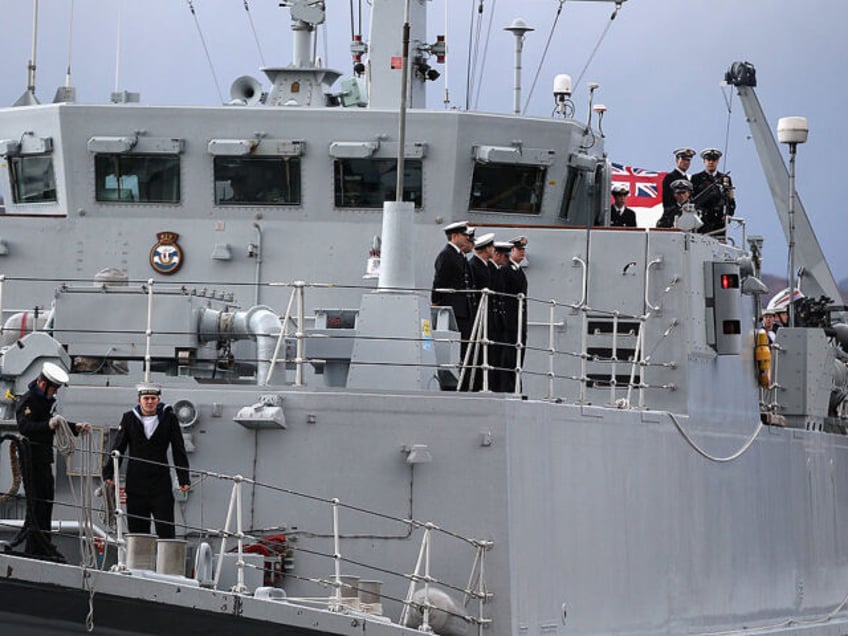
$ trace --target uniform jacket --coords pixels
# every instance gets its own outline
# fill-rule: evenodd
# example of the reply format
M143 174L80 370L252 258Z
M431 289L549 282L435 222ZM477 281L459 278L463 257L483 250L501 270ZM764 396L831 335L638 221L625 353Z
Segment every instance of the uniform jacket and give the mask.
M614 205L611 207L610 222L611 227L637 227L635 211L630 208L626 207L619 213L618 209Z
M54 431L50 429L49 422L54 413L56 402L55 398L48 398L37 385L36 381L32 381L28 386L28 391L20 398L16 410L16 418L19 432L28 438L31 444L31 456L33 462L53 463L53 447ZM74 423L69 422L71 430L74 434L78 434Z
M167 448L171 447L179 485L189 485L188 460L180 427L171 407L160 403L157 408L158 425L150 439L146 438L138 406L124 413L112 449L121 452L121 462L129 446L130 454L126 477L126 490L128 494L148 495L170 493L172 489L170 469L167 465ZM107 456L104 462L102 474L103 479L113 479L113 459ZM134 458L157 462L157 464L133 461Z
M515 295L522 293L526 295L528 288L526 276L522 268L510 261L502 268L503 276L503 292ZM509 297L505 297L504 302L504 315L507 332L513 336L518 333L518 310L519 306L517 298ZM526 298L523 302L523 308L522 331L526 334L527 316L527 303Z
M708 233L724 227L724 214L733 216L736 206L735 199L728 195L732 186L732 182L729 176L717 171L712 175L703 171L692 176L693 191L692 200L702 211L701 215L704 224L698 231L702 233Z
M450 244L447 244L437 257L434 265L435 271L431 296L431 302L436 305L453 307L457 320L468 319L472 316L472 306L469 294L437 292L436 289L451 289L462 290L471 288L471 271L466 257Z
M664 210L675 205L674 193L671 188L671 183L679 179L689 179L688 175L675 168L664 177L662 183L662 201Z

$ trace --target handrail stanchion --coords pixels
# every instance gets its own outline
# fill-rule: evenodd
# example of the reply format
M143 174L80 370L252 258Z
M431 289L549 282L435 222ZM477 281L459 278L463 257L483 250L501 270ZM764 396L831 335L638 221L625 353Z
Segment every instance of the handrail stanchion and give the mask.
M488 322L489 310L488 312L490 290L487 287L482 290L481 304L482 320L483 342L482 371L482 392L489 392L490 388L489 381L489 337Z
M265 384L269 385L278 359L280 350L283 342L288 333L288 324L291 319L291 309L296 293L295 289L292 289L281 326L281 330L277 341L275 347L266 378Z
M586 403L586 380L587 333L588 325L587 306L588 284L588 267L586 261L578 256L573 256L571 261L582 266L581 294L581 298L578 305L574 308L582 312L581 347L580 381L580 386L578 403Z
M520 292L517 297L518 305L517 335L516 340L516 358L514 392L515 395L520 395L522 391L522 376L521 376L523 361L524 345L523 341L524 329L523 330L526 295Z
M146 339L144 379L145 383L150 382L151 364L151 350L152 328L153 296L153 289L154 281L151 277L147 282L148 288L147 324L146 331Z
M296 371L295 386L303 386L304 340L304 293L305 283L297 280L294 284L297 291L297 318L298 322L296 336L297 345L296 346Z
M481 302L475 315L466 349L465 355L463 359L456 391L462 391L464 386L469 389L472 387L476 376L476 369L472 368L472 361L475 361L479 350L479 343L481 327L481 322L480 318L481 312L482 302ZM468 382L464 381L467 370L469 375Z
M431 531L434 525L428 522L425 526L424 546L425 544L424 599L422 622L419 631L432 633L429 623L431 605L429 592L430 576L430 557Z
M401 626L408 626L409 610L415 590L416 581L420 578L419 574L424 557L425 549L425 540L422 541L419 552L413 572L410 576L410 582L408 588L407 594L404 601L404 605L399 620ZM427 535L427 530L425 530L425 539Z
M6 279L5 275L0 274L0 330L4 324L3 315L3 304L2 300L3 296L3 291Z
M555 359L555 312L557 305L556 300L550 299L549 322L548 334L549 338L548 344L549 352L548 391L547 400L554 400Z
M341 574L341 562L338 507L340 499L332 498L333 528L333 533L334 551L333 555L334 563L335 597L334 605L331 609L334 611L341 611L342 607Z
M619 327L619 313L616 309L613 313L613 327L612 344L610 382L610 405L614 407L616 399L615 395L616 387L616 367Z
M115 506L116 528L116 537L118 548L118 555L116 567L117 571L122 571L126 570L126 545L123 537L122 520L125 511L121 508L120 495L121 480L120 473L120 451L114 450L111 454L113 466L114 502Z
M224 527L221 533L221 542L213 586L216 590L219 583L222 569L226 545L226 541L230 526L237 497L237 490L238 484L234 481Z
M244 538L242 512L242 489L243 477L237 474L234 478L234 489L236 496L236 515L237 525L236 529L237 545L237 585L234 591L241 593L248 592L244 580L244 571L245 565L243 548Z

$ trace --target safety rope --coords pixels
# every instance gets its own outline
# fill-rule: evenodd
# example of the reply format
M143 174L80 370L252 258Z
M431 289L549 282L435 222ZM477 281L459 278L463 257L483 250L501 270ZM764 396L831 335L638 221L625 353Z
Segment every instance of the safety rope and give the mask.
M758 422L758 425L751 436L738 451L727 457L719 457L711 455L698 446L692 439L682 426L674 414L670 412L666 412L683 437L698 454L711 461L719 463L724 463L732 461L742 456L751 446L759 434L763 427L762 421Z
M16 446L10 443L9 448L10 467L12 475L12 483L8 490L0 496L0 504L16 496L19 491L22 479L21 477L20 462Z

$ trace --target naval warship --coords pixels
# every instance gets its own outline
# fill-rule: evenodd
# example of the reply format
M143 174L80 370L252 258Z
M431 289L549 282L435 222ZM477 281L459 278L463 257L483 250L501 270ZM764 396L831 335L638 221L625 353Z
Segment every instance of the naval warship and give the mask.
M611 168L591 100L585 121L576 116L568 76L556 77L551 118L425 109L425 88L446 51L445 39L426 34L427 1L372 0L372 38L351 44L362 77L347 77L316 62L312 37L326 17L324 1L288 1L294 45L291 65L265 68L265 82L246 76L234 81L229 104L217 106L144 106L126 92L104 105L75 104L70 90L42 105L29 90L16 106L0 109L0 186L8 195L0 227L0 430L5 448L0 455L0 621L5 633L410 634L842 634L848 631L848 492L846 325L834 281L755 93L756 71L748 62L733 63L725 78L739 94L791 247L801 299L772 345L757 328L767 289L760 281L762 240L737 219L722 237L699 234L697 213L685 214L672 230L609 227ZM191 490L176 496L177 541L126 533L120 478L113 493L99 482L120 414L132 405L139 382L157 383L178 417L191 465ZM442 227L460 220L499 237L527 239L527 340L494 342L486 308L499 294L484 289L466 357L451 308L431 305L432 259L443 244ZM16 538L32 528L14 406L46 361L61 366L71 377L58 402L64 417L93 423L93 432L57 449L53 542L65 558L29 558ZM489 353L499 346L519 349L516 368L500 369ZM514 392L489 391L494 373L515 375ZM482 391L461 391L463 376L479 374ZM804 123L792 120L785 133L798 143Z

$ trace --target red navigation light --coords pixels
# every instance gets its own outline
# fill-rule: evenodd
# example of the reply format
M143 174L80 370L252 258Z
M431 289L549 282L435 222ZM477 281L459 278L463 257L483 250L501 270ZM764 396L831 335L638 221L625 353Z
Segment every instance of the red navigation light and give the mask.
M739 287L739 278L737 274L721 274L721 289L733 289Z

